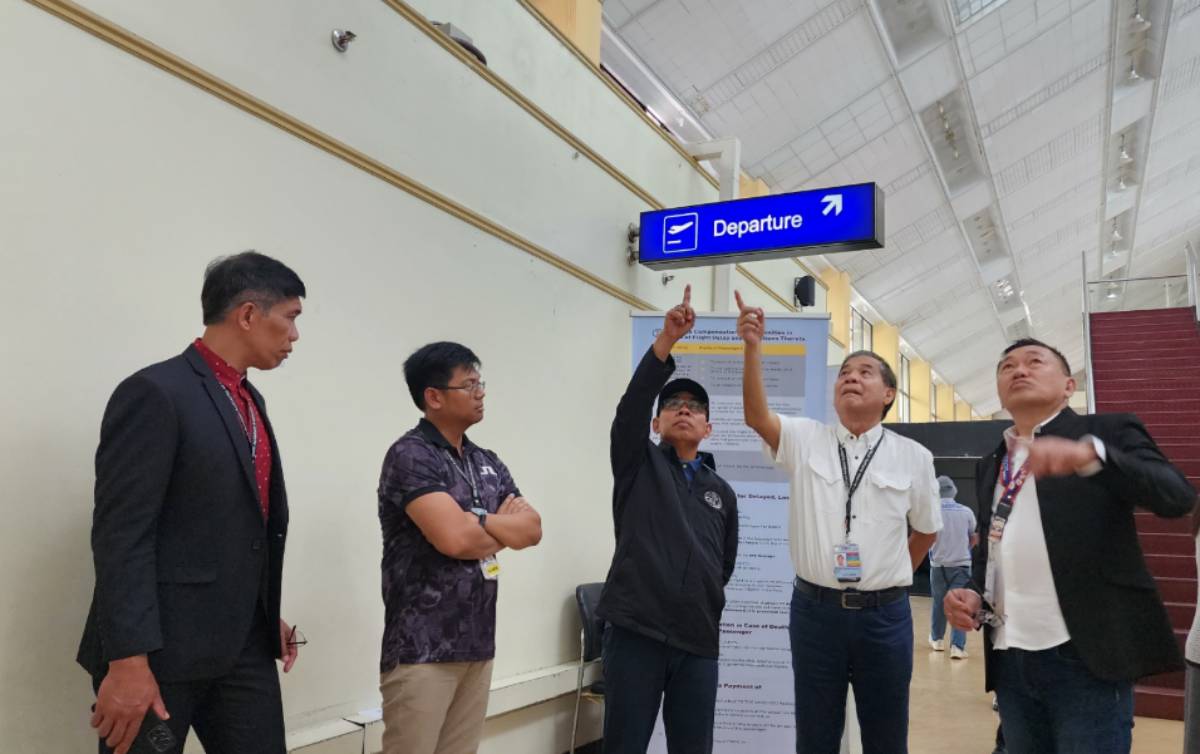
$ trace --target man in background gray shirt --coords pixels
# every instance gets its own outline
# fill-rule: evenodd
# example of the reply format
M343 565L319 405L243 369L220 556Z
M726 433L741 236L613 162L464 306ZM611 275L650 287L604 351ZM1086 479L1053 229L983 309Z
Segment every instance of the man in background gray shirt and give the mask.
M930 551L932 604L930 647L936 651L945 651L943 638L946 626L946 618L943 608L943 600L948 590L967 586L971 576L971 549L977 544L976 517L970 508L955 501L957 487L950 478L944 475L938 477L943 527ZM952 627L950 658L955 659L964 659L968 656L965 647L966 635L964 631Z

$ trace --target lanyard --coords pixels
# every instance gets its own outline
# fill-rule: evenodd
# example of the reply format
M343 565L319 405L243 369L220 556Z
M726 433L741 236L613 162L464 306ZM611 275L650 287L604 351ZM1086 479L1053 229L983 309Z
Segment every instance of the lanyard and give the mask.
M1028 464L1024 462L1014 475L1012 471L1011 453L1004 457L1002 464L1002 481L1004 489L993 516L1000 518L1005 523L1011 514L1015 501L1026 481L1028 476Z
M1012 455L1007 453L1002 462L1001 477L1003 491L993 514L993 527L999 519L1001 538L1005 526L1012 512L1016 499L1028 478L1029 473L1027 462L1022 464L1016 472L1012 471ZM989 542L983 600L995 606L995 586L996 570L994 562L996 551L1001 541Z
M857 470L853 480L850 479L848 460L845 448L839 441L838 448L843 479L847 489L846 511L845 520L846 541L849 541L852 507L852 496L859 486L867 468L883 440L883 433L878 442L868 450Z
M248 425L232 394L226 386L218 382L222 390L226 395L230 402L248 440L250 444L251 457L252 461L256 460L258 437L257 415L253 405L248 405L247 409L250 419L250 424Z
M448 450L444 450L444 454L460 477L469 484L471 490L473 507L481 507L480 497L475 472L469 456L464 448L463 456L466 468L465 472Z

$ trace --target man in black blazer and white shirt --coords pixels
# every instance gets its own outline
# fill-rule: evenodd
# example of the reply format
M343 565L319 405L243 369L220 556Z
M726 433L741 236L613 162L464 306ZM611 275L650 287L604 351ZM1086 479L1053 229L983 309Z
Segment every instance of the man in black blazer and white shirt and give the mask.
M995 690L1009 754L1074 753L1127 754L1131 747L1134 681L1139 677L1181 669L1183 664L1168 616L1141 553L1133 512L1138 505L1164 517L1179 517L1191 512L1197 496L1183 475L1168 462L1140 422L1132 414L1077 415L1066 404L1076 387L1066 360L1056 349L1030 338L1006 348L997 370L998 396L1015 421L995 453L981 460L976 471L978 499L992 503L979 517L980 543L973 562L976 589L952 589L944 604L950 623L965 630L985 625L987 690Z
M286 359L299 335L296 326L305 289L299 277L282 263L253 251L215 261L207 270L201 294L205 332L180 355L136 372L116 388L105 411L97 454L92 546L96 576L94 595L78 654L78 662L91 674L97 695L92 722L100 737L100 752L127 753L149 709L166 722L177 741L169 752L181 752L189 728L194 728L208 752L285 754L284 731L276 657L289 671L296 658L297 636L280 617L280 586L288 510L278 450L261 395L245 379L247 368L273 369Z

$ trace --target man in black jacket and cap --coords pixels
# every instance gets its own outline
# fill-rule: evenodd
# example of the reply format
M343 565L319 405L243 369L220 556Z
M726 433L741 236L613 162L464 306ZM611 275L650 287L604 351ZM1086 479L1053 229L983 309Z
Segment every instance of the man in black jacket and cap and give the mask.
M654 729L661 701L669 752L711 753L718 672L719 622L725 601L724 588L734 569L738 540L737 500L732 488L716 473L712 455L698 451L700 443L711 434L708 394L700 384L686 378L667 382L676 367L670 349L690 331L695 321L688 285L682 303L667 312L661 332L640 363L620 401L611 431L611 460L614 478L613 507L616 549L597 612L608 622L602 649L606 692L603 750L608 753L644 754ZM659 445L650 441L646 425L657 396L657 407L650 426L661 438Z

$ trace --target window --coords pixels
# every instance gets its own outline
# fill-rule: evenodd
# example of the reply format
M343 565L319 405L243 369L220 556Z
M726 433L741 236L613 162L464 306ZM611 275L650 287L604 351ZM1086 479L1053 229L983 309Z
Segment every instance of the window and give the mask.
M982 13L1000 6L1008 0L954 0L953 7L956 22L960 26L969 20Z
M898 378L899 384L898 399L899 421L906 423L911 421L910 384L910 363L908 359L905 355L901 354L899 358L899 373Z
M938 421L937 411L938 405L938 384L931 382L930 399L930 418L933 423Z
M866 350L872 350L873 344L873 324L852 306L850 327L851 331L851 352Z

